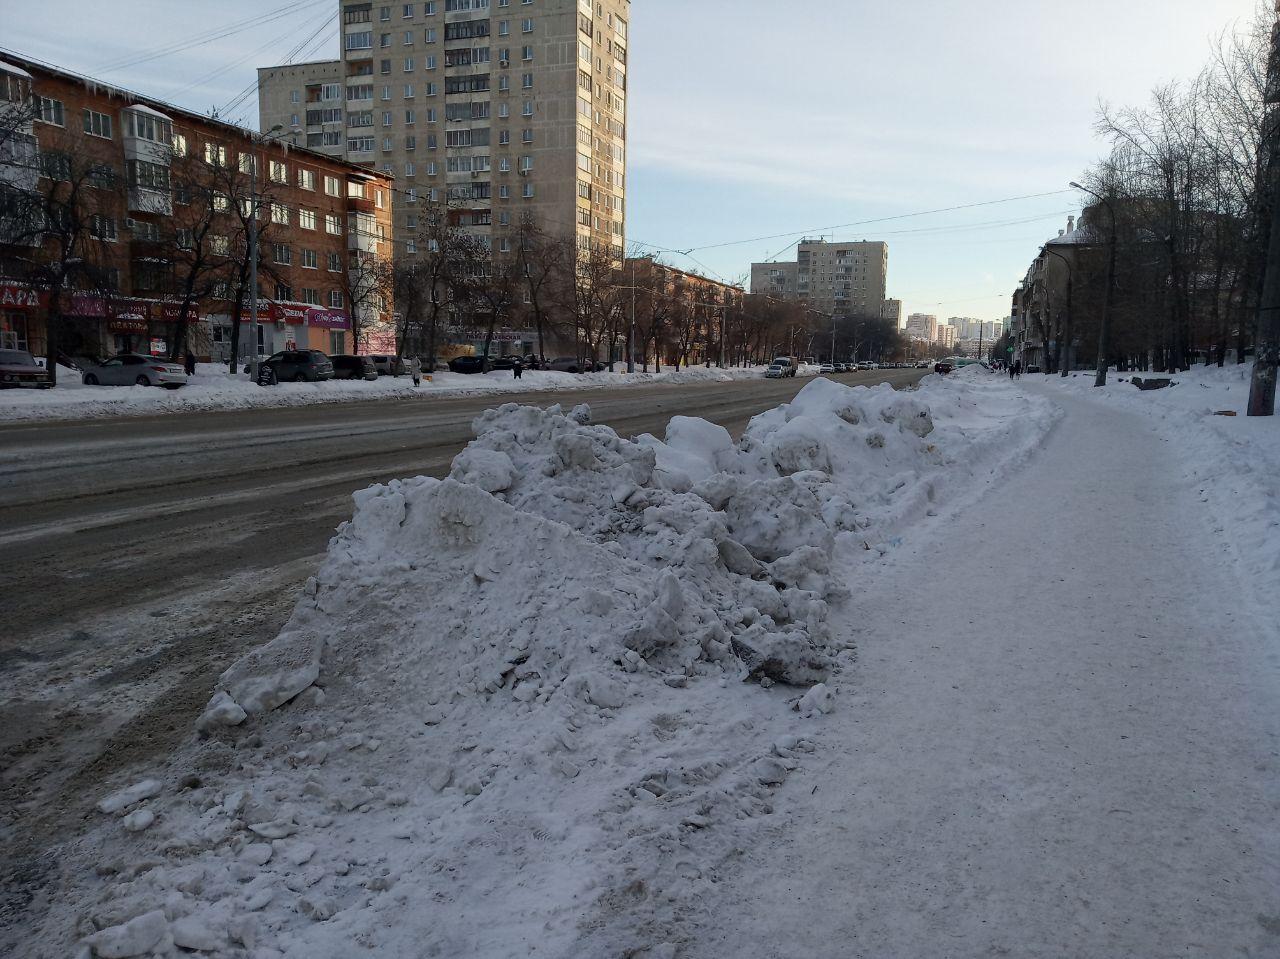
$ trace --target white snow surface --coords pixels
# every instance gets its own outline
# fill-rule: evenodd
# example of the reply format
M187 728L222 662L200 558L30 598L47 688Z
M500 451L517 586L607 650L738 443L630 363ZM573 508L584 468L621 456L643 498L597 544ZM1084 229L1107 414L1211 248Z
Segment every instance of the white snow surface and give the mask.
M974 501L1039 442L1055 417L1051 404L975 368L925 380L914 394L813 380L789 404L755 418L738 444L710 422L676 417L663 438L622 439L580 407L570 412L507 405L475 419L476 436L445 481L419 478L366 489L278 638L228 667L192 741L143 784L103 783L105 815L83 840L65 850L63 882L36 902L30 938L35 956L105 955L146 939L148 955L176 955L179 948L257 959L381 956L700 956L686 918L746 848L771 837L778 812L809 794L815 751L855 672L853 615L867 563L893 555L906 535L929 516ZM119 818L144 800L148 825L136 832Z
M228 374L225 364L200 364L187 384L175 390L137 386L86 386L77 371L59 365L57 387L44 390L0 390L0 418L9 422L133 416L179 412L296 406L395 399L428 399L432 397L533 393L577 389L603 389L659 383L729 382L733 380L763 378L765 367L723 369L700 367L654 373L605 372L581 374L528 370L517 380L510 371L495 371L485 374L457 374L441 370L415 389L409 376L380 376L376 381L339 380L311 383L283 383L270 387L259 386L245 373ZM798 375L815 376L819 367L801 367Z

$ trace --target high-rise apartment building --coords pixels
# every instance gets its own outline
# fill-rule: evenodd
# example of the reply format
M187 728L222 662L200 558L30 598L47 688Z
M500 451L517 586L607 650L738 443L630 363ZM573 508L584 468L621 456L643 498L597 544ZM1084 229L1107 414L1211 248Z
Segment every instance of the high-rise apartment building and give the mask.
M938 323L936 315L920 314L911 314L908 318L905 329L906 334L910 337L932 343L937 339Z
M342 36L341 60L260 70L260 122L264 130L279 124L312 149L332 150L346 159L394 176L397 193L394 232L398 255L415 254L419 225L429 204L448 202L452 219L502 252L511 249L521 221L529 215L550 235L575 238L579 249L602 245L621 258L624 243L626 114L629 0L422 0L392 3L339 0Z
M892 321L895 329L902 329L903 311L902 301L898 299L887 299L883 301L881 312L881 318Z
M884 305L887 277L888 244L874 241L847 242L839 243L805 239L799 243L796 264L752 263L752 292L773 294L805 300L815 309L828 314L856 316L879 316ZM792 274L794 270L794 292L790 290Z

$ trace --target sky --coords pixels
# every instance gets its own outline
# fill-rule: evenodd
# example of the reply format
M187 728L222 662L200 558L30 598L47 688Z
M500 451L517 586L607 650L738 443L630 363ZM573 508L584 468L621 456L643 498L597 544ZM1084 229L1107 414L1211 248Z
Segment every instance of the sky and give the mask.
M1093 129L1099 102L1139 106L1157 84L1192 78L1205 64L1216 36L1251 19L1257 0L901 0L633 0L630 31L627 231L629 243L679 267L734 281L746 280L752 261L792 258L800 235L889 243L888 297L904 300L904 311L994 319L1007 315L1011 293L1040 246L1079 211L1080 197L1068 188L1105 150ZM1 46L202 112L225 107L253 87L256 66L337 55L337 0L41 0L0 0ZM251 17L269 18L250 29L146 62L116 67L122 60L233 26ZM256 126L256 98L251 95L223 117Z

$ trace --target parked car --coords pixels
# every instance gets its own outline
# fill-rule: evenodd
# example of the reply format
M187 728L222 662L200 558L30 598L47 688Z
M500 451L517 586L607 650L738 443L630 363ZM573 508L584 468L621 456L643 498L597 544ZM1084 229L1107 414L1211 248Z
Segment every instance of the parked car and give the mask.
M118 354L99 363L91 363L85 366L82 379L86 385L121 385L162 386L176 390L187 383L187 377L183 367L163 359L139 354Z
M822 363L819 369L820 374L833 374L835 370L833 363Z
M49 388L53 386L52 379L44 367L40 366L29 351L15 349L0 349L0 388Z
M373 362L378 375L386 375L397 376L406 374L407 369L402 358L394 355L380 354L370 354L369 357Z
M954 367L952 363L945 361L940 361L934 364L934 372L944 374L948 374L953 371Z
M779 356L772 359L771 366L781 366L785 369L783 375L792 377L796 376L798 365L794 357L788 356Z
M318 350L288 350L275 353L263 361L263 365L270 367L277 382L314 382L333 379L335 374L334 366L327 355Z
M554 371L574 373L579 373L591 369L590 361L581 361L574 357L558 357L550 361L547 368Z
M526 354L523 358L523 364L525 369L532 370L544 370L549 368L549 364L545 357L541 357L535 354Z
M328 357L333 366L333 379L362 379L368 381L376 381L379 375L373 357L368 355L356 355L339 354Z
M491 368L495 370L512 370L518 362L524 368L524 358L516 355L505 355L491 360Z
M478 356L458 356L449 360L448 366L451 371L461 374L480 374L488 372L492 369L492 363L488 357Z
M923 360L916 363L916 369L928 369L930 364L927 360Z

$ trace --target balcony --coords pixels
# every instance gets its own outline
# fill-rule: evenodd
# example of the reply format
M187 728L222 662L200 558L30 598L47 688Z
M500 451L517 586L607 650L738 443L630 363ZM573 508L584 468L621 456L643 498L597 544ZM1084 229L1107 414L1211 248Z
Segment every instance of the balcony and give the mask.
M172 196L167 190L154 189L137 185L130 185L127 191L128 212L165 216L171 216L173 211Z

